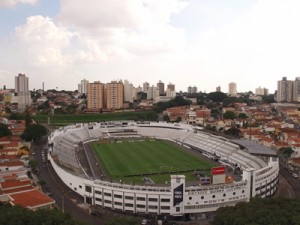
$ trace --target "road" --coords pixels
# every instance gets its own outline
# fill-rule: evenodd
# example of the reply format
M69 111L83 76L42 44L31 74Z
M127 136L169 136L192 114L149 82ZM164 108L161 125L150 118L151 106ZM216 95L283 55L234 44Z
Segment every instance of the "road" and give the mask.
M292 189L292 191L288 188L285 190L286 196L283 197L297 197L295 198L300 199L300 180L299 178L295 178L289 173L287 169L285 169L281 164L280 167L280 174L286 181L291 187Z
M83 198L68 188L56 174L49 162L43 162L42 157L42 149L47 149L47 137L44 137L42 140L34 145L33 150L35 153L34 157L38 162L38 166L39 174L37 175L39 180L43 180L47 183L43 187L44 192L51 192L50 197L54 199L58 207L62 209L62 211L70 214L77 220L91 224L100 225L107 223L107 218L92 216L89 214L87 209L83 203ZM44 150L44 151L46 155L46 150Z

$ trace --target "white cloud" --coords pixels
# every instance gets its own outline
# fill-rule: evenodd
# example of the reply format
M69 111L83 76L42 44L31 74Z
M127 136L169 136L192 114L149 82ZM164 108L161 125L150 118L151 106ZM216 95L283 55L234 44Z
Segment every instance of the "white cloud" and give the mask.
M16 5L21 3L22 4L29 4L33 5L37 3L37 0L0 0L0 7L5 7L12 8L16 6Z
M181 46L185 44L184 30L171 26L169 23L171 17L174 13L178 13L188 4L184 1L180 0L167 0L163 1L153 0L129 0L125 1L113 0L90 0L88 5L85 0L77 0L76 2L69 0L61 0L61 12L59 18L66 26L70 26L81 34L82 41L89 43L93 43L93 48L97 42L96 49L100 49L106 53L108 57L113 56L124 59L130 56L148 55L166 53L178 50L178 46ZM89 51L93 51L91 48Z
M291 76L290 79L294 79L298 73L299 77L300 44L299 40L300 34L300 14L298 13L300 9L300 2L296 0L290 0L286 1L278 0L259 0L253 7L232 23L218 29L210 29L203 33L199 34L198 42L191 46L191 59L197 59L199 65L195 67L199 72L209 77L214 77L214 81L227 84L232 81L238 82L238 91L253 89L259 86L263 86L270 87L273 92L276 87L276 81L283 76ZM218 85L214 82L211 86L211 89ZM227 87L223 91L227 91Z
M22 26L17 27L15 30L15 34L18 40L18 44L22 50L27 60L32 63L36 65L42 65L55 64L62 65L67 62L64 56L64 51L66 51L70 44L71 38L75 35L68 31L64 28L56 26L52 20L47 17L37 16L27 17L26 23Z

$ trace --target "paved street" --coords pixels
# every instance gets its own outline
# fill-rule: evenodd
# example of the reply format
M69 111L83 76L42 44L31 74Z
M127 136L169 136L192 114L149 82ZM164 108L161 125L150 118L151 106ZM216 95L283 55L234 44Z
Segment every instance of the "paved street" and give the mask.
M45 163L42 162L42 149L47 149L47 138L42 138L44 139L34 146L35 157L38 161L38 169L40 173L37 177L41 180L44 180L46 183L44 189L46 188L52 198L55 199L57 206L65 212L70 213L75 219L92 224L99 225L104 224L105 221L107 221L107 217L101 217L92 216L88 213L87 209L83 207L83 198L68 188L55 173L50 163L47 162Z

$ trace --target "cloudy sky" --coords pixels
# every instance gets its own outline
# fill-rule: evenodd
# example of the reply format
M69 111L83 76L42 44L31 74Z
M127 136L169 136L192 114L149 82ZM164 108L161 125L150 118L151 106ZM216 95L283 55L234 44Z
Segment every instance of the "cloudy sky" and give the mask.
M199 91L206 92L215 91L216 86L221 86L223 92L228 92L228 83L236 81L238 92L253 91L259 86L268 88L273 93L276 88L276 81L285 76L292 80L300 75L300 0L150 0L6 0L0 0L0 49L1 53L0 64L0 87L14 88L14 77L19 73L24 73L29 76L30 89L41 89L44 81L46 89L56 88L67 90L75 90L79 81L85 78L91 82L96 81L108 82L112 80L127 79L137 87L147 80L150 84L155 84L160 80L166 83L175 83L177 91L181 90L186 91L189 85L197 86Z

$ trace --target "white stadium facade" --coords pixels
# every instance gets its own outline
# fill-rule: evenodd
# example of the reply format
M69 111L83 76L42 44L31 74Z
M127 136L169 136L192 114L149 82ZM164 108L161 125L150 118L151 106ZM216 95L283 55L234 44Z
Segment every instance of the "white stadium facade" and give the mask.
M174 217L180 216L194 220L207 218L220 207L234 205L240 202L248 202L253 197L259 197L263 198L271 196L276 192L279 184L279 163L278 159L271 149L267 149L248 141L231 141L225 138L206 133L190 125L184 124L174 124L170 123L118 121L119 122L102 123L98 122L85 124L76 124L60 128L52 132L48 138L49 147L48 158L58 176L71 189L83 197L85 202L89 204L117 211L139 214ZM84 144L105 137L122 137L122 133L127 130L134 131L125 135L132 137L138 136L169 140L194 151L198 151L206 157L218 156L220 163L227 167L238 167L242 170L241 179L230 182L226 182L222 173L216 173L212 178L212 182L208 185L194 184L189 186L183 175L171 175L169 185L150 185L131 185L107 181L88 175L78 159L79 145L84 146Z

